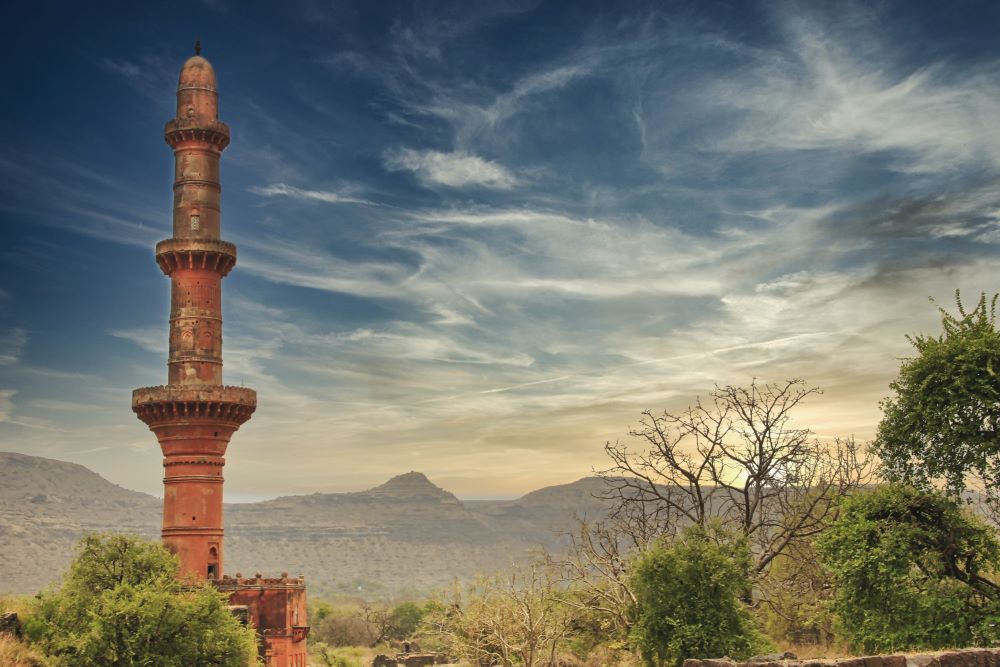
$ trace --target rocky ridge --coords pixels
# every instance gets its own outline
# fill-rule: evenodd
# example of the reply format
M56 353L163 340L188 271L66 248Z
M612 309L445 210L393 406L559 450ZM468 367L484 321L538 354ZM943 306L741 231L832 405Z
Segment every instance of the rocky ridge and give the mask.
M512 501L462 501L418 472L408 472L370 490L350 493L319 493L225 506L226 535L225 568L228 573L281 572L304 575L314 595L359 594L371 597L420 592L506 566L529 555L540 546L558 550L564 535L575 527L575 516L603 516L604 504L590 497L601 481L590 478L537 491ZM0 543L4 544L5 566L0 573L0 593L34 593L59 577L71 559L73 543L84 533L98 531L126 531L152 538L158 536L162 505L158 498L115 485L84 467L76 464L13 453L0 453Z

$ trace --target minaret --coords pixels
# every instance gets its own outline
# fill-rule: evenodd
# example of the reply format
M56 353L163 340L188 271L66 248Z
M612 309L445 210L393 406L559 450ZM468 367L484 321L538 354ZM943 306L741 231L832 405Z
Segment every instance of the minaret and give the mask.
M251 389L223 386L221 282L236 263L236 246L220 239L220 157L230 140L229 127L218 120L218 96L215 72L196 44L196 55L187 60L180 72L176 117L165 125L165 139L175 155L173 237L156 244L156 261L171 281L167 385L133 390L133 411L155 433L164 456L164 502L162 536L164 543L180 557L181 575L220 580L223 566L223 459L232 434L250 418L256 407L256 393Z

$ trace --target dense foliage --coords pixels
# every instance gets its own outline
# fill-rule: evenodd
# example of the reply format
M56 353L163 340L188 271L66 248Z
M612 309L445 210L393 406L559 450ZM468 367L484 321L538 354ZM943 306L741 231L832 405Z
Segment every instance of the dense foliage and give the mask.
M632 629L632 637L646 664L652 666L679 665L685 658L730 656L737 659L745 658L766 647L766 641L757 629L741 598L750 585L751 554L744 540L693 526L685 531L678 540L653 548L641 555L635 565L632 577L638 600L639 617Z
M898 378L890 385L895 395L882 402L884 417L878 428L874 451L883 459L885 476L926 487L933 479L943 479L949 492L958 493L965 489L966 477L971 473L982 477L988 492L1000 482L1000 332L996 327L995 311L997 295L988 304L984 293L973 310L966 311L956 293L958 317L941 310L943 333L937 337L920 335L909 338L918 355L902 362Z
M817 542L825 563L832 572L835 592L834 608L854 647L867 652L993 644L1000 636L997 626L1000 616L1000 588L987 576L1000 562L1000 546L992 530L968 514L956 502L939 493L923 491L910 486L887 485L845 500L841 516Z
M246 667L257 654L253 630L246 629L228 612L226 599L207 583L184 587L177 581L178 561L160 544L128 535L89 535L80 542L77 555L60 589L39 595L37 612L27 623L27 635L52 659L53 665L71 667Z

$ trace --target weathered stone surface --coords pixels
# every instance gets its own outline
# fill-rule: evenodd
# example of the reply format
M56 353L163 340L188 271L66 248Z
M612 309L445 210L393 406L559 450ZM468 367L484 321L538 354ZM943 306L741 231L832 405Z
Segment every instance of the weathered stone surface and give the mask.
M945 651L929 653L878 655L835 659L804 660L790 659L773 660L778 654L756 656L744 662L736 662L729 659L686 659L682 667L1000 667L1000 649L976 649L946 650Z
M949 651L941 652L938 656L938 661L941 667L977 667L978 659L978 651L974 650L965 650L961 651Z
M839 659L835 662L837 667L866 667L866 660L869 658L853 658Z
M406 667L425 667L437 664L438 660L438 656L434 654L420 653L410 653L412 654L396 655L396 665L402 665Z
M775 653L753 656L747 659L746 662L751 663L769 663L788 660L796 660L797 656L788 650L782 653Z

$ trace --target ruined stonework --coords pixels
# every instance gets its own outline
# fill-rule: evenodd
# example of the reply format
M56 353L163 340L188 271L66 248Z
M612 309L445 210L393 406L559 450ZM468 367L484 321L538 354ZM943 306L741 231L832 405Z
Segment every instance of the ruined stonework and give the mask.
M133 390L132 409L157 437L164 457L164 492L162 538L165 545L179 557L182 578L208 579L230 594L232 606L245 609L248 621L261 635L261 654L268 667L305 667L307 663L305 589L302 579L265 579L259 576L252 580L224 577L223 484L224 456L233 433L252 416L258 402L255 390L223 384L221 282L236 264L236 246L221 239L220 157L230 141L229 127L218 119L218 93L215 72L196 47L196 55L187 60L180 71L176 117L165 125L165 139L175 156L173 237L156 244L156 262L171 282L168 371L167 384Z
M439 664L444 664L444 658L440 655L428 653L404 653L392 657L382 654L376 655L374 659L370 662L370 667L429 667Z
M684 661L683 667L1000 667L1000 649L960 649L944 651L923 653L879 655L848 658L801 660L779 660L764 662L737 662L726 658L720 659L689 659Z

